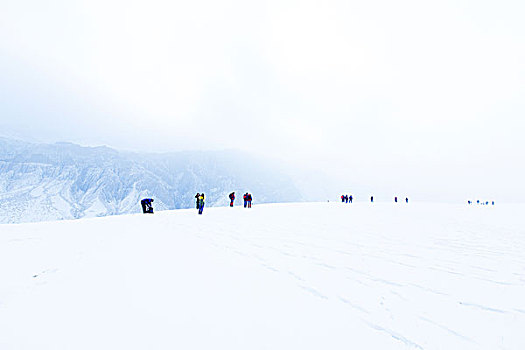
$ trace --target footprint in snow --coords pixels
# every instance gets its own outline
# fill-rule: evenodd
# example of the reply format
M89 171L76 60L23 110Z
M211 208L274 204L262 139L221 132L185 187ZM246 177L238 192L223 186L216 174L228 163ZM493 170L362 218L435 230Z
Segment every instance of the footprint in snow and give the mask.
M49 273L55 273L59 270L56 268L52 269L50 269L44 270L38 274L33 275L32 277L35 278L42 276Z

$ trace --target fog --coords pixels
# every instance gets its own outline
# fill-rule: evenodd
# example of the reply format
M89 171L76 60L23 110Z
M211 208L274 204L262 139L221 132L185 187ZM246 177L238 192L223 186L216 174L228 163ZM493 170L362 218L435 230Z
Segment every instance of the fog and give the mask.
M0 135L45 142L68 141L86 145L105 145L123 150L158 152L235 149L280 160L300 174L323 171L330 185L339 184L342 191L387 198L397 194L423 200L494 199L498 201L522 201L525 196L524 134L525 90L525 5L518 1L340 1L180 1L0 1Z

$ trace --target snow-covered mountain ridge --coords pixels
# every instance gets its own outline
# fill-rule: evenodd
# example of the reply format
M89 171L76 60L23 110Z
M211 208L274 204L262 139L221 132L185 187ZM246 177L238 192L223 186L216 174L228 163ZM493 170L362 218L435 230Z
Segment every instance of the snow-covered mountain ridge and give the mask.
M80 218L140 212L140 197L155 197L155 210L192 207L194 193L204 191L207 196L207 206L223 205L227 203L227 194L236 190L241 197L243 191L254 192L256 203L301 201L303 197L290 178L276 167L263 161L235 151L211 152L184 152L164 154L139 154L119 151L106 147L82 147L71 143L37 144L0 138L0 223L15 223Z

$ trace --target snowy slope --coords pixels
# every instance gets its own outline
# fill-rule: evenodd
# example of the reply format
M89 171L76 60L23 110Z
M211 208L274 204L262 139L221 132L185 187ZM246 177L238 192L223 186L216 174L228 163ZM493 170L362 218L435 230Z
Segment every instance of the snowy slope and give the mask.
M300 201L303 197L292 181L282 170L266 161L238 152L184 152L164 154L140 154L121 152L105 147L83 147L69 143L45 144L36 144L0 138L0 223L15 223L80 218L140 212L140 197L154 197L156 209L172 209L193 207L195 193L205 191L208 205L225 205L228 201L228 194L233 191L254 193L257 203Z
M373 204L308 203L259 205L250 210L241 208L206 208L202 217L193 210L164 211L151 215L135 215L32 224L0 226L0 349L320 349L525 349L525 225L522 206L475 207L425 204Z

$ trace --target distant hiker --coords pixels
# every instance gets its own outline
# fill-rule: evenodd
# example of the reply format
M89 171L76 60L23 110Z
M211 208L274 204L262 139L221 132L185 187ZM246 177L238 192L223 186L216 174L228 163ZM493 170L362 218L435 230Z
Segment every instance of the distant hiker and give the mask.
M405 198L406 202L407 204L408 202L408 197Z
M195 196L196 202L196 209L199 209L198 198L199 200L200 194L201 193L197 193Z
M398 201L397 195L395 198L395 203L399 202Z
M233 207L234 205L235 196L235 192L233 192L229 194L230 203L230 207Z
M372 203L373 203L374 199L374 198L372 195L370 198Z
M248 200L248 192L246 192L243 196L244 204L244 208L248 207L247 206Z
M248 208L251 208L252 204L252 195L248 193L247 198L247 202Z
M494 203L496 202L492 201L492 205L494 205Z
M480 204L480 202L481 201L477 200L477 204Z
M153 211L152 202L155 200L148 198L141 200L141 204L143 211L144 214L148 213L152 213L153 215Z
M472 202L469 200L468 199L468 203L470 206Z
M341 199L344 204L345 201L345 195L341 195Z
M348 195L346 195L344 196L345 200L345 203L348 203L348 197L349 199Z
M353 196L351 194L349 197L349 201L351 204L353 200Z
M197 204L198 210L199 215L201 215L203 211L205 202L205 196L203 192L202 194L200 194L197 200Z

